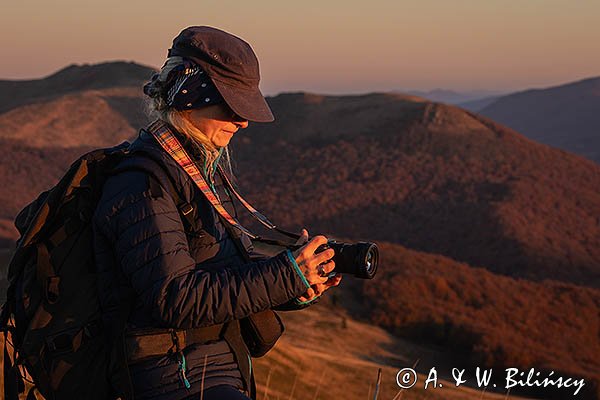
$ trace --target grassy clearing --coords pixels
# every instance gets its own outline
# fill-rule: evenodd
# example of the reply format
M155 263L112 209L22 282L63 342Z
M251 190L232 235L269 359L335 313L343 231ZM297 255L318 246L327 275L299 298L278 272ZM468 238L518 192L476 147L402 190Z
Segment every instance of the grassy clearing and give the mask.
M448 380L440 380L442 388L423 390L425 376L419 375L418 382L413 388L401 392L396 383L396 374L401 368L413 366L420 355L427 358L421 363L428 366L435 361L434 352L391 336L382 329L358 322L323 305L317 305L300 312L282 313L286 326L286 333L273 350L265 357L254 361L259 398L263 400L280 400L303 399L313 400L354 399L372 399L376 382L378 368L382 368L382 382L378 399L400 399L505 399L505 394L484 393L480 390L461 386L457 388Z

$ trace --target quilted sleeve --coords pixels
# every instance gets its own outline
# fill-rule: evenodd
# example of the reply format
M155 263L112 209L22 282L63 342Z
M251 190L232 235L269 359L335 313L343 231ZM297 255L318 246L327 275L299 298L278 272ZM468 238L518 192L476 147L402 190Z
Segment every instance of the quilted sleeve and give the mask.
M195 263L190 254L182 222L173 199L167 193L155 198L148 189L147 176L142 172L133 171L121 173L107 181L93 220L95 233L103 236L110 243L115 261L132 287L138 299L148 306L154 320L160 326L176 328L189 328L213 325L244 317L282 304L301 295L308 287L305 279L285 252L273 257L236 267L225 265L220 269L212 271L196 269Z

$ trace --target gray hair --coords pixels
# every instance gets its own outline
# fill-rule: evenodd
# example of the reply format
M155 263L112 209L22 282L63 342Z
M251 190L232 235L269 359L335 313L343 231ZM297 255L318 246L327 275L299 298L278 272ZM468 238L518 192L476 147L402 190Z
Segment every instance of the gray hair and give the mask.
M145 109L147 116L152 120L158 119L166 122L187 138L188 142L199 150L199 153L203 155L204 159L194 161L202 161L207 167L206 173L211 174L217 166L215 163L220 163L233 179L233 173L231 159L231 153L229 146L225 146L222 151L216 148L207 136L193 125L187 115L190 111L181 111L169 106L164 96L166 94L162 88L168 77L170 72L175 68L183 64L183 58L176 56L167 58L159 73L154 75L151 82L145 86L149 88L150 94L146 92L150 97L146 98Z

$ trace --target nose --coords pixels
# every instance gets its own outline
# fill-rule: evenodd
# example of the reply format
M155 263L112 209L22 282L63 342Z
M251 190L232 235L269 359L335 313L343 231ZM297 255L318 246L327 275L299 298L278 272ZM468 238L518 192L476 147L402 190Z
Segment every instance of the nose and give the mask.
M234 122L234 124L239 127L237 128L243 129L247 128L249 124L248 120L245 120L239 119Z

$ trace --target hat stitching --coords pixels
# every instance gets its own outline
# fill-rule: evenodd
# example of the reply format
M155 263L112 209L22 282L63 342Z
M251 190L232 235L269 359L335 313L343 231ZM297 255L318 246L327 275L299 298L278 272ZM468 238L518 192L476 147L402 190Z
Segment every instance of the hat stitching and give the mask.
M221 84L234 88L244 89L247 90L251 90L258 87L258 85L260 81L258 80L253 80L253 83L250 85L245 84L247 85L242 84L240 85L233 84L229 81L224 81L226 80L221 79L220 80L218 76L211 76L212 82L217 81ZM241 82L237 80L236 80L235 82Z

